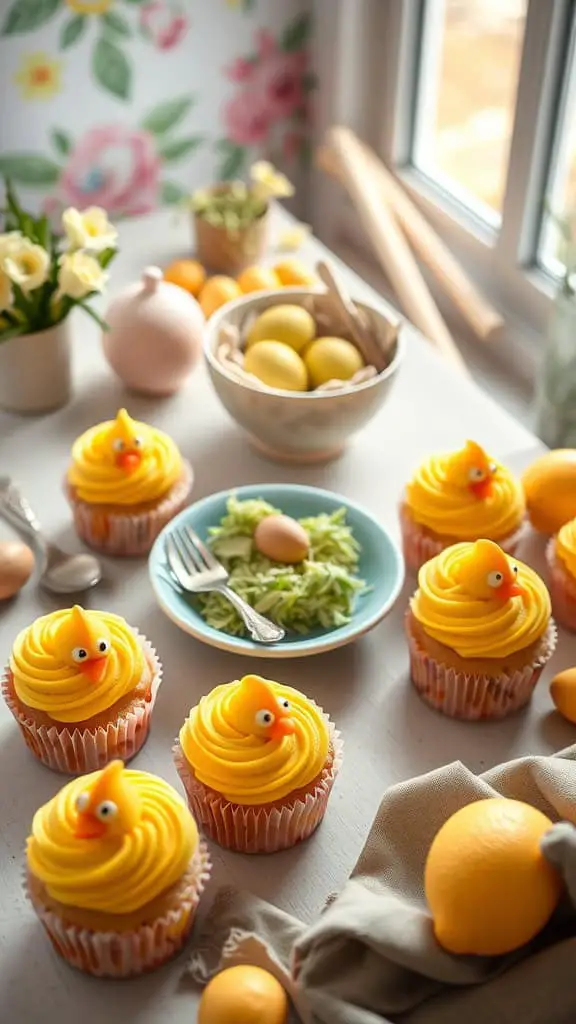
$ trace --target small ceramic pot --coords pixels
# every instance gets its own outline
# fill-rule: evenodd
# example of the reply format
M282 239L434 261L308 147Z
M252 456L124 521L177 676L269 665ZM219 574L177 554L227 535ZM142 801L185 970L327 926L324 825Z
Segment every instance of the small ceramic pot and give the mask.
M246 227L236 230L230 230L223 226L214 226L200 214L194 214L194 227L196 243L195 250L197 259L212 272L224 274L235 277L247 267L260 261L266 250L268 231L269 211L267 208L264 213ZM213 191L221 190L225 185L215 185Z
M36 414L51 411L64 406L71 398L71 343L69 317L56 325L39 332L17 336L0 343L0 406L6 410L26 414Z

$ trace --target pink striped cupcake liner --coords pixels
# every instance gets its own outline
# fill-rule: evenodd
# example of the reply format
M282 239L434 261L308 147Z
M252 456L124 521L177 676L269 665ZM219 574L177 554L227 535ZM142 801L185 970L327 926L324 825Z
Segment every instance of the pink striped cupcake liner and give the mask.
M571 575L556 555L555 539L551 538L548 542L546 550L546 556L549 569L549 587L554 615L560 624L569 630L576 631L576 580Z
M444 538L433 536L422 526L414 521L407 511L405 504L400 504L399 511L403 551L406 565L416 573L421 566L447 548L458 542L455 538ZM495 541L507 554L514 555L527 530L526 522L523 522L513 533Z
M130 931L99 932L70 923L46 906L31 884L30 876L26 876L24 884L25 892L58 954L73 967L92 975L111 978L125 978L153 970L169 960L183 948L191 932L201 895L210 876L211 864L206 844L201 841L183 879L179 905L150 923Z
M65 493L72 510L75 529L78 535L88 546L105 554L116 556L136 557L147 554L164 526L187 505L192 489L194 477L191 464L184 460L182 476L155 509L138 514L111 512L104 511L102 506L92 505L75 498L66 480L64 485Z
M226 849L247 854L273 853L296 845L310 836L320 824L325 814L329 797L337 774L342 762L343 741L332 723L328 723L330 728L330 739L333 752L333 760L331 766L323 771L313 791L281 807L254 806L233 804L198 781L178 741L173 749L174 762L186 792L190 809L205 835Z
M530 700L544 666L551 656L556 646L557 634L555 625L552 620L545 635L546 651L536 662L510 673L488 674L467 673L442 664L428 654L407 625L411 680L422 699L436 710L450 717L469 720L501 719L525 706ZM408 611L406 618L407 624L410 615Z
M37 724L26 712L15 696L12 684L12 674L8 665L4 671L0 685L4 700L16 721L28 748L36 758L52 770L73 775L83 774L101 769L112 760L120 759L126 762L135 756L145 743L149 733L152 713L162 678L162 667L155 651L146 639L134 630L141 644L152 675L149 698L140 700L128 711L109 723L96 729L83 728L81 723L73 725L55 722L49 725Z

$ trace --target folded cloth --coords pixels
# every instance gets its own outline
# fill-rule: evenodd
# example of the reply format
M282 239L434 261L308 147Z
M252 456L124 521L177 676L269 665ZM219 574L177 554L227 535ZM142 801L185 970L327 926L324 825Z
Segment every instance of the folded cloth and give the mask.
M444 822L458 809L477 799L501 795L531 803L555 821L576 822L576 746L551 757L527 757L501 765L477 777L459 761L389 789L384 796L361 855L341 894L331 900L317 922L310 927L246 893L220 892L190 964L191 975L204 984L216 971L236 963L255 963L271 971L285 986L304 1024L463 1024L575 1024L576 912L567 895L542 933L522 949L502 957L453 956L442 949L436 941L423 890L425 860L433 838ZM562 823L551 830L543 844L544 852L563 874L572 898L576 897L576 831Z

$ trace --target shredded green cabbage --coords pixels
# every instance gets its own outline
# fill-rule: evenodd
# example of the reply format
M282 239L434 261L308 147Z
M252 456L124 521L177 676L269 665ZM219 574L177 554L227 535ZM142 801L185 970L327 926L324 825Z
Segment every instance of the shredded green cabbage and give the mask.
M289 630L305 634L318 627L329 629L349 623L356 597L367 589L365 583L357 575L360 547L346 521L346 508L299 520L311 540L308 560L296 565L283 565L268 559L255 550L253 543L254 530L261 520L280 511L261 499L239 500L232 494L227 503L227 512L219 524L209 530L209 541L213 551L228 570L230 586L257 610ZM199 594L197 600L202 617L214 628L237 636L246 635L246 630L237 612L223 596L217 593Z

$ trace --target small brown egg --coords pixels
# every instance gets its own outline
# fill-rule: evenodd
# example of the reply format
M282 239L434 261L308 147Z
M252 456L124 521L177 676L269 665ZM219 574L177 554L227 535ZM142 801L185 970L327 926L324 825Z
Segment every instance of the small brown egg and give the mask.
M287 564L293 564L301 562L307 557L310 544L308 535L301 525L291 517L281 514L268 516L259 523L254 534L254 543L257 550L265 556L274 561Z
M11 598L21 589L31 576L34 568L34 555L30 548L22 542L16 541L0 542L0 600Z

